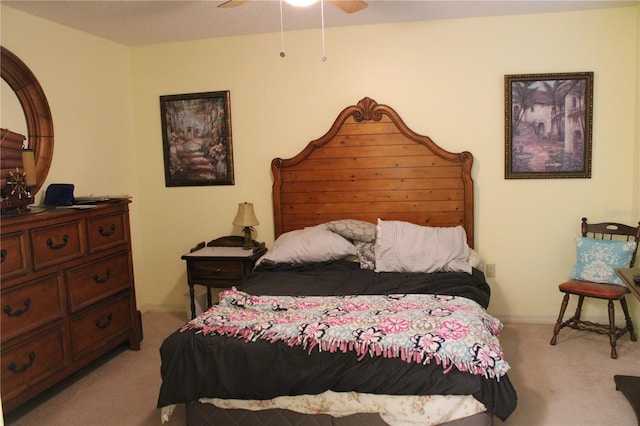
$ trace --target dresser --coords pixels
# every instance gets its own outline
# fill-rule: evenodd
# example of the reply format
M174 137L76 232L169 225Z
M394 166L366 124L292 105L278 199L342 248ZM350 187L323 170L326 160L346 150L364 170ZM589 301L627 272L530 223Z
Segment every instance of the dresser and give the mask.
M59 208L46 210L34 209L32 213L2 218L0 245L1 313L1 368L0 375L3 410L8 412L119 345L127 343L130 349L139 350L141 335L136 307L128 212L129 200L121 199L100 203L94 207L80 210Z

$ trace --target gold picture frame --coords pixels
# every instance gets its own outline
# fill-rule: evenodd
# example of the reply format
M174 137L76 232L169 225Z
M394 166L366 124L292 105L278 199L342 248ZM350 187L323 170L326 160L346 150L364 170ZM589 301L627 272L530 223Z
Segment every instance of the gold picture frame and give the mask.
M231 125L230 100L230 91L210 92L160 96L165 174L165 183L167 187L181 186L234 185L233 151Z
M505 179L591 178L593 105L593 72L579 72L577 73L565 73L505 75Z

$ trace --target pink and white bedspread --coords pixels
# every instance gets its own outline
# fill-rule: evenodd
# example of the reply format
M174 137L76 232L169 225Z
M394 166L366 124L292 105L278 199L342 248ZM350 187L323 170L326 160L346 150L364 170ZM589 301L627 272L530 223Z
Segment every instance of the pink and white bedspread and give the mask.
M355 352L360 359L367 357L399 358L409 363L429 364L435 362L447 371L454 367L461 371L498 380L510 369L497 338L504 325L483 309L478 303L463 297L422 294L410 294L304 297L282 296L254 296L233 288L220 294L220 303L188 323L183 329L196 329L201 333L231 336L248 341L262 339L273 342L282 341L291 346L300 346L310 351Z

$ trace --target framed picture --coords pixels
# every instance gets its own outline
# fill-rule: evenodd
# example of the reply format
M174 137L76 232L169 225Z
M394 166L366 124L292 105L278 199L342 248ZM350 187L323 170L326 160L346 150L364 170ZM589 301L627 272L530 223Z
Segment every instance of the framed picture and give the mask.
M167 187L181 186L234 185L233 158L229 91L160 96L165 174L165 183Z
M505 179L591 178L593 87L593 71L592 72L570 73L511 75L505 75Z

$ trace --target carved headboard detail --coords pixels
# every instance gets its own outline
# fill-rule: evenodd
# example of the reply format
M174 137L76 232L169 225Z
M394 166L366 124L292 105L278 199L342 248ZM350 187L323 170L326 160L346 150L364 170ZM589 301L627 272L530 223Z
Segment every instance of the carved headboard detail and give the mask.
M473 247L474 238L473 183L471 176L473 158L470 152L452 153L441 148L428 137L417 134L408 128L394 109L366 96L355 105L345 108L338 116L330 129L324 136L310 142L303 151L289 159L276 158L272 161L275 237L285 232L334 220L350 218L376 223L377 219L406 221L427 226L463 226L466 230L469 246Z

